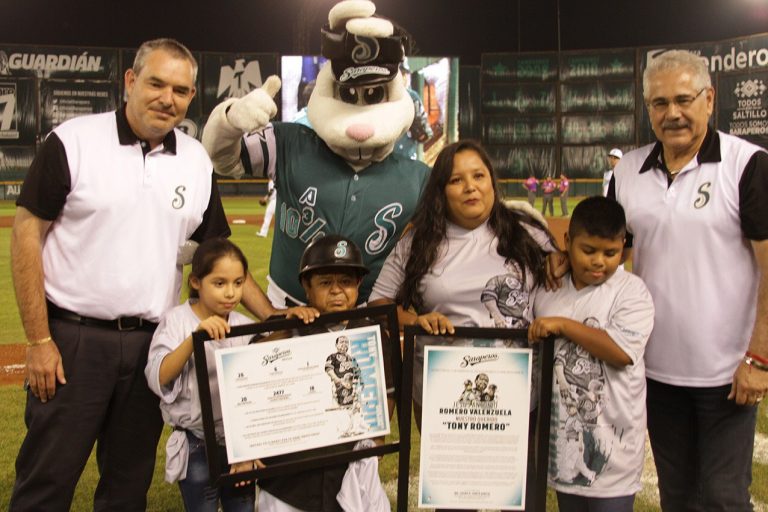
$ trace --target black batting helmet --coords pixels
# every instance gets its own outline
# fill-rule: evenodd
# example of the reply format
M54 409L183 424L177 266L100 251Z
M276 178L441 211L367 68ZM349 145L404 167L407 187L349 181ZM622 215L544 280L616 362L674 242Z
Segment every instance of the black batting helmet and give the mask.
M361 276L367 274L368 270L362 260L361 252L354 242L339 235L327 235L312 242L306 247L300 261L299 276L300 281L306 273L319 269L352 269L357 271Z

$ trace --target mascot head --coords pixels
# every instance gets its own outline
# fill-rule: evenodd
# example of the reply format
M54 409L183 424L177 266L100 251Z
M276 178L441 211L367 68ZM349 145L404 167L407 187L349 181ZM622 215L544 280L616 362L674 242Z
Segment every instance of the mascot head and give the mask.
M335 5L329 13L329 24L322 29L322 55L329 59L318 75L315 88L308 103L307 115L318 136L337 154L343 158L356 170L360 170L375 162L385 159L393 150L395 142L410 128L414 115L414 106L398 70L403 59L405 38L388 20L373 16L376 7L371 2L362 0L348 0Z

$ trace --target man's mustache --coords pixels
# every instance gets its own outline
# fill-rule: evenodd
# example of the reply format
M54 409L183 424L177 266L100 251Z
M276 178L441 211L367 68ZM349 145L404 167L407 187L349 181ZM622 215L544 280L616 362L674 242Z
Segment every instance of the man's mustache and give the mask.
M687 123L665 123L661 126L663 130L672 130L685 128L689 127Z

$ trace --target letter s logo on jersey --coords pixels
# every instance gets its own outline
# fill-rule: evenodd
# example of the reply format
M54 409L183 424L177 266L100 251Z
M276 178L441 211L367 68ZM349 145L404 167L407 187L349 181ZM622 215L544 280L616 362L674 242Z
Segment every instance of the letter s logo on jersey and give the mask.
M385 248L389 240L394 237L397 231L397 225L394 220L401 215L403 211L403 207L401 203L392 203L381 208L374 217L374 223L377 227L376 231L370 234L366 240L365 249L368 254L373 255L381 253Z
M707 205L711 198L710 191L712 183L708 181L702 184L698 189L698 194L696 199L693 204L696 209L700 209Z
M185 203L185 198L183 194L186 190L186 186L180 185L175 189L175 193L176 197L173 200L171 204L174 209L182 209Z

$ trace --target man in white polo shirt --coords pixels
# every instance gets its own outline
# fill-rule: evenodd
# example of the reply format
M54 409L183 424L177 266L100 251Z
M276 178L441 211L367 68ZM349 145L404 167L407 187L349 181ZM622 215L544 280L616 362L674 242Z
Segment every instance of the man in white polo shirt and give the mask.
M663 510L752 510L749 493L756 408L768 389L768 202L768 154L762 148L708 127L715 95L705 63L697 56L687 51L670 51L650 60L643 77L643 92L657 142L626 154L618 164L610 192L626 209L628 229L633 236L633 269L647 283L656 307L655 324L646 351L648 427L657 469Z
M182 274L177 259L187 242L229 236L230 232L212 174L212 165L201 144L175 128L184 117L195 92L197 65L190 51L175 40L159 39L142 44L125 79L128 102L116 112L80 117L62 124L49 135L32 164L20 194L11 242L12 272L18 305L28 342L26 357L29 390L25 415L28 430L16 462L16 480L10 505L12 511L68 511L76 484L96 441L100 478L95 494L93 509L103 511L143 511L154 468L155 452L162 425L157 398L148 388L143 372L154 327L164 312L178 302ZM274 312L262 292L250 304L262 317Z

